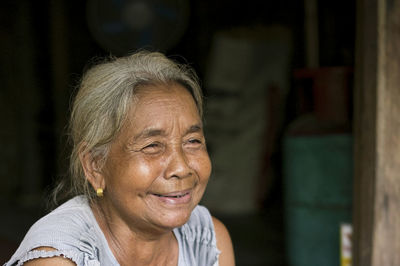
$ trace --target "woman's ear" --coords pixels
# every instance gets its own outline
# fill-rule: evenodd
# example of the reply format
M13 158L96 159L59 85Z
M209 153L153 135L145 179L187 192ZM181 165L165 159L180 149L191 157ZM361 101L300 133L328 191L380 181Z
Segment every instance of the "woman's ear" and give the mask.
M104 190L105 188L105 179L98 158L94 157L92 153L83 147L79 153L79 158L84 171L85 176L95 191L100 188Z

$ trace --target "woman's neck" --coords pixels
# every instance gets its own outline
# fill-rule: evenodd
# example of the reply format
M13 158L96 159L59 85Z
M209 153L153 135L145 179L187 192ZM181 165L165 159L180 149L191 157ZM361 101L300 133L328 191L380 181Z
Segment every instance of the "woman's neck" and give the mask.
M94 203L91 207L95 217L107 241L110 248L118 262L122 265L172 265L176 266L178 263L178 256L179 250L177 240L172 230L153 228L149 225L146 229L142 226L133 224L128 224L118 217L114 217L103 205Z

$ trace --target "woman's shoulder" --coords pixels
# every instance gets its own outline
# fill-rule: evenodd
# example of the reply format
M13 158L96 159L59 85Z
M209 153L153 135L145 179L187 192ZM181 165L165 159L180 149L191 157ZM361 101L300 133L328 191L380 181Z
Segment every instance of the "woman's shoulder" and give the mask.
M216 242L215 235L215 231L212 217L208 209L204 206L198 205L193 211L188 221L181 227L177 229L180 233L184 235L185 238L194 241L200 241L210 245L210 244L214 245Z
M179 265L215 265L218 261L219 252L216 241L216 233L214 228L213 219L207 208L199 205L194 209L188 222L181 227L174 230L175 236L177 237L180 250Z
M94 218L86 198L82 196L78 196L61 205L57 208L34 223L25 237L24 241L46 241L58 243L59 242L64 242L81 238L81 234L93 227Z
M95 225L96 222L86 198L82 196L78 196L63 204L36 222L29 230L25 236L19 247L7 265L13 265L19 261L20 263L37 258L61 256L68 258L80 265L85 261L90 260L97 260L98 256L98 247L95 246L101 243L101 238ZM51 247L52 251L38 250L39 247Z

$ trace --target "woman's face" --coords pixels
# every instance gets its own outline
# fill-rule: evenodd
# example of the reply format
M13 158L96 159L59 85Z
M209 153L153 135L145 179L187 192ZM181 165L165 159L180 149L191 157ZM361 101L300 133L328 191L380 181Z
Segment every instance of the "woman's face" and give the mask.
M130 111L128 119L116 140L112 143L107 160L102 171L102 175L105 186L105 195L102 200L112 219L121 221L129 226L140 228L169 229L180 226L188 220L193 209L199 202L205 190L211 171L211 165L207 150L200 117L194 100L190 93L180 85L173 84L167 87L163 86L153 86L142 89L137 95L134 106Z

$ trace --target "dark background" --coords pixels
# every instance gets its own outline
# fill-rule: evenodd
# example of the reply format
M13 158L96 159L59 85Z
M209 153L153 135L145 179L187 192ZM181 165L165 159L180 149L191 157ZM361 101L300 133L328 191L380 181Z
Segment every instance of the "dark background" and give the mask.
M85 1L72 0L12 1L1 2L0 15L0 126L0 171L2 223L0 233L0 259L6 260L15 248L33 221L47 212L46 197L57 178L67 175L68 152L67 133L66 127L69 113L69 104L81 74L88 62L96 57L107 56L111 54L95 40L88 27L87 18L87 6ZM189 16L185 30L179 41L163 52L193 66L202 80L205 74L213 37L217 32L243 26L248 27L279 24L287 27L292 31L293 50L290 68L290 73L297 69L305 68L305 58L304 5L303 1L290 0L276 1L238 1L190 0L189 5ZM241 217L240 221L231 217L226 217L226 222L231 231L234 242L249 242L248 247L237 249L238 262L247 256L272 256L273 265L285 265L284 236L282 206L281 182L277 181L261 206L260 213L274 215L274 219L267 219L268 215L252 217ZM320 67L339 66L353 67L354 61L355 23L355 1L318 1L319 49L319 63ZM251 241L241 239L247 237L239 233L244 227L255 225L266 235L272 238L271 243L257 248L257 240ZM292 86L289 93L285 125L289 124L298 114L299 99L294 92L296 82L290 77ZM207 87L203 91L207 96ZM159 50L149 45L150 49ZM255 218L255 223L248 222ZM279 159L276 163L279 169Z

